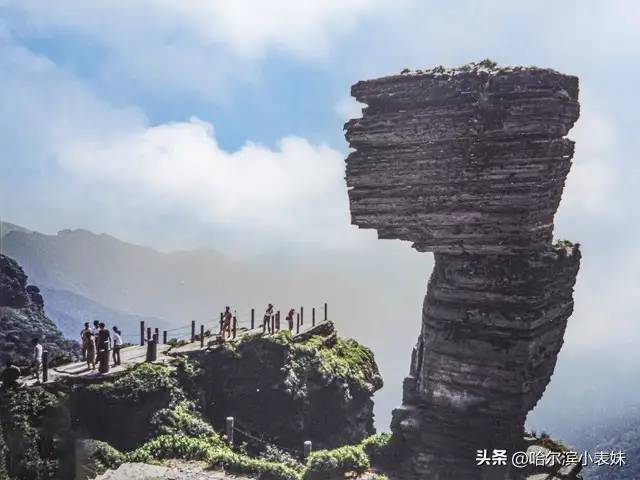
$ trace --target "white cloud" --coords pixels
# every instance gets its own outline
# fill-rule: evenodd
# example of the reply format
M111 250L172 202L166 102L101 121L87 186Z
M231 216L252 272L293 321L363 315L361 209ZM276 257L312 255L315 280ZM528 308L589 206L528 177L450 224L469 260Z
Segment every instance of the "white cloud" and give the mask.
M212 125L198 120L150 125L147 117L135 108L114 106L97 97L88 86L70 72L8 40L0 44L0 138L5 154L0 164L0 176L13 181L1 184L3 213L14 219L42 229L80 226L109 232L149 243L169 215L174 220L177 236L166 235L179 243L181 232L200 231L197 243L206 243L202 232L224 230L230 239L240 235L290 243L310 241L337 246L349 245L350 231L342 152L295 137L282 138L275 149L249 142L236 151L226 151L217 144Z
M335 106L335 110L338 115L342 120L346 121L350 119L362 117L362 109L366 106L358 102L351 96L342 96L338 101Z
M193 118L188 122L166 124L140 129L108 141L72 142L59 152L59 164L74 175L74 181L93 185L97 195L108 195L115 190L122 197L124 209L126 200L132 195L137 196L141 208L153 215L158 212L157 205L169 204L194 214L203 222L231 228L247 228L256 234L266 233L272 235L277 232L284 238L306 239L321 236L329 241L338 234L342 242L348 223L348 209L343 178L343 154L326 146L314 146L303 138L289 137L282 139L275 150L251 142L234 152L224 151L216 142L212 125Z
M40 0L7 0L7 7L22 15L22 22L13 22L12 27L17 35L55 40L55 34L78 35L101 60L97 72L106 87L113 87L113 83L134 84L144 93L185 92L210 100L223 101L233 85L255 81L259 76L260 60L270 53L284 53L302 59L316 60L327 56L336 42L355 27L364 17L382 10L393 3L389 0L274 0L264 1L242 0L201 0L179 1L166 0L110 1L59 0L55 2Z
M6 2L14 7L28 12L39 28L73 28L100 38L109 43L120 46L128 39L135 37L170 43L184 37L205 45L225 45L240 55L260 55L270 48L276 48L304 56L313 56L325 53L336 37L351 29L362 16L391 3L387 0L273 0L257 2L253 0L194 0L186 2L177 2L169 0L142 0L135 2L108 2L104 1L60 0L54 3L41 0ZM129 44L129 49L137 46Z
M617 206L618 200L615 189L619 174L616 147L616 129L615 120L606 113L598 109L594 97L583 91L580 99L582 107L581 115L576 125L569 135L576 143L573 164L567 179L560 212L565 208L570 216L591 216L604 214L615 215L619 213Z

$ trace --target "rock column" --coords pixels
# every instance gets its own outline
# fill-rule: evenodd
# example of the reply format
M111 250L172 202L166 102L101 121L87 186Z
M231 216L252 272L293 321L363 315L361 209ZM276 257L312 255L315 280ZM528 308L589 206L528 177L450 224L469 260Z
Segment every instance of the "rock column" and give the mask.
M575 144L565 136L579 116L578 79L544 68L501 68L487 61L451 70L439 68L360 82L352 87L352 95L366 106L361 117L345 124L347 141L355 150L347 157L347 180L353 224L378 230L378 237L409 240L417 250L435 252L435 264L423 306L422 329L412 356L409 376L405 379L403 405L392 413L393 444L399 456L396 478L445 480L502 479L521 478L523 472L506 465L477 465L477 450L503 449L511 453L522 448L525 416L536 405L550 379L573 306L572 294L580 259L579 247L568 242L552 243L553 225Z

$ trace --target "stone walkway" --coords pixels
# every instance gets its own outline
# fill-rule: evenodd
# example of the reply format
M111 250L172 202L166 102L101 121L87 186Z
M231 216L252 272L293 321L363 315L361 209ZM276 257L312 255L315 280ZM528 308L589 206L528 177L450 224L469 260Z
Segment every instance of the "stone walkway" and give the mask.
M231 475L221 471L207 470L205 464L198 462L169 461L166 465L152 465L141 463L129 463L121 465L117 470L109 470L104 474L99 476L94 480L226 480L248 480L248 478Z
M147 346L134 345L121 349L121 365L111 369L107 374L100 374L97 369L91 370L87 367L86 361L74 362L49 369L49 374L48 383L54 382L64 377L78 377L95 378L120 372L133 365L145 362L146 358ZM157 358L156 363L166 362L178 355L184 354L202 349L200 341L198 340L176 348L171 348L169 345L163 344L158 345ZM302 337L307 336L317 329L322 327L327 321L317 323L315 326L309 326L294 337ZM233 342L244 335L252 333L254 334L263 332L261 327L252 330L248 329L238 329L236 340L228 340ZM21 380L23 384L29 386L36 383L35 379L30 378ZM204 349L209 348L208 342L212 341L214 337L205 337L205 344Z

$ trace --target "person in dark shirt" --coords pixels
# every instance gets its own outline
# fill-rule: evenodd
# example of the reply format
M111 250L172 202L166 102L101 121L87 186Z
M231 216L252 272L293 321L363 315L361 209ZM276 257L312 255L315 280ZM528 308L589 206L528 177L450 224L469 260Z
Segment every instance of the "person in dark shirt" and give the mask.
M7 360L6 367L0 375L0 379L2 382L4 388L12 388L18 386L18 380L21 376L21 372L19 368L13 364L12 360Z
M292 331L294 326L294 319L293 321L296 311L295 313L295 309L292 308L288 313L286 319L288 323L288 327L290 331Z
M274 314L274 308L273 304L269 303L265 312L263 320L263 330L265 333L270 331L271 329L271 318Z
M99 373L104 373L108 371L109 357L109 352L111 348L111 336L109 331L104 323L99 323L99 328L96 340L97 360L100 366L99 369ZM107 364L106 365L103 372L103 364Z
M97 351L100 352L109 351L111 347L111 338L110 331L106 327L105 323L100 323L96 342Z
M231 337L231 331L232 315L230 311L230 308L231 307L227 306L223 315L223 319L222 338L224 339L228 333L228 337Z

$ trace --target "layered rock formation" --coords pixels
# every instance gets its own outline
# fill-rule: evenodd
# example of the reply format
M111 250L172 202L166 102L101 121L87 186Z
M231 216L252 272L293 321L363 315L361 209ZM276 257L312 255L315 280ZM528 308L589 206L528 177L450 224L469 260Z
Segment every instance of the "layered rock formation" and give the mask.
M417 250L435 252L435 263L423 309L423 324L405 385L403 406L393 412L393 440L401 456L397 476L404 479L491 479L520 478L524 473L507 465L478 466L475 458L478 449L522 450L525 417L541 396L551 376L573 306L572 293L580 261L579 248L565 241L552 246L553 221L573 155L573 142L565 136L579 116L578 79L543 68L500 68L488 61L452 70L440 68L359 82L351 90L355 98L366 105L363 117L346 123L346 138L355 150L347 159L347 180L353 223L363 228L375 228L380 238L409 239Z
M69 360L77 350L77 343L65 339L50 319L45 315L43 299L37 286L27 285L27 277L22 269L15 260L4 255L0 254L0 362L3 368L6 360L11 359L22 366L28 366L32 364L33 338L40 338L45 349L49 351L51 364L56 364Z

